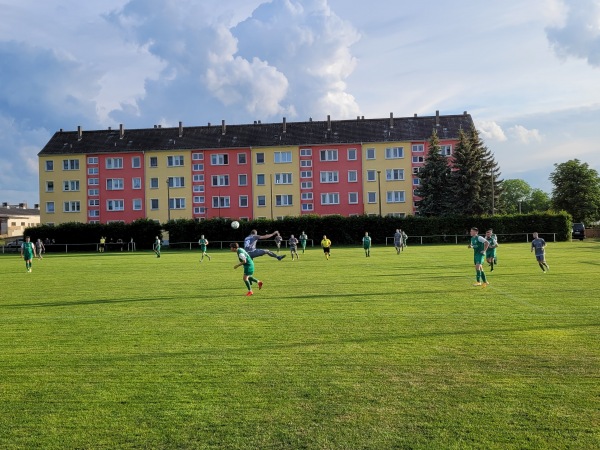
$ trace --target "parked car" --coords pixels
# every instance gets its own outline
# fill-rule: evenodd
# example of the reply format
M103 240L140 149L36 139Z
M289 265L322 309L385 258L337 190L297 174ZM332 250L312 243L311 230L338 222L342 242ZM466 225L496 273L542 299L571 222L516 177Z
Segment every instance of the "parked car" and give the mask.
M572 239L577 239L581 240L585 239L585 227L583 223L574 223L572 229Z
M20 249L22 244L25 241L22 239L17 239L17 240L7 243L6 246L8 248L15 248Z

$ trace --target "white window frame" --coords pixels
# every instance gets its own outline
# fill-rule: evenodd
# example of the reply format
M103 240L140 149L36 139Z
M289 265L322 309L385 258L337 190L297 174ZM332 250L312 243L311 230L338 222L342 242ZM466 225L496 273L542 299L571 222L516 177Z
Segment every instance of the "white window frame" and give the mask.
M222 187L229 186L229 177L228 173L223 175L212 175L211 178L211 186L218 187Z
M63 204L63 212L68 213L77 213L81 211L80 202L81 201L64 201Z
M274 182L274 183L280 185L278 184L287 185L292 184L292 173L275 173Z
M197 161L203 161L204 159L204 153L193 153L192 156L192 160Z
M174 189L180 188L184 188L185 186L185 177L181 176L182 177L168 177L167 179L169 183L169 188L176 188Z
M323 184L339 183L339 171L321 171L320 174L320 183Z
M257 207L266 207L266 196L264 195L258 195L257 198ZM262 199L262 203L261 205L261 201Z
M423 153L425 150L425 145L423 144L412 144L411 151L412 149L412 153Z
M151 178L150 179L150 189L158 189L159 187L159 178L157 177L153 177ZM156 182L156 185L154 185L154 182Z
M245 208L249 207L249 200L248 195L239 195L239 203L238 203L240 208Z
M349 161L353 161L357 160L357 155L358 153L356 148L348 148L347 151L347 160ZM351 156L353 152L354 157L351 157Z
M213 196L211 202L213 210L214 209L223 209L230 208L230 196ZM217 203L215 206L215 199Z
M88 195L88 197L92 197L99 196L99 189L88 189L87 193Z
M302 179L312 178L313 176L313 171L311 170L309 171L301 171L300 176L301 180Z
M321 205L336 205L340 204L339 192L334 192L332 193L321 193Z
M79 160L77 159L65 159L67 160L63 160L63 169L64 171L68 171L79 170Z
M386 181L404 181L405 179L404 173L404 169L400 168L396 168L392 169L386 169Z
M196 163L192 165L192 170L197 172L198 171L203 171L204 169L204 164L202 163Z
M338 149L323 149L319 151L319 153L320 161L325 162L329 162L338 161Z
M167 158L167 167L183 167L185 164L185 160L184 155L168 155Z
M205 202L205 196L193 196L193 203L196 204L204 204Z
M201 182L199 183L204 182L205 179L204 174L193 174L193 182L197 182L195 183Z
M266 179L265 174L256 174L256 185L259 186L264 186L266 182ZM262 183L258 180L260 180L260 177L262 177Z
M106 179L106 189L107 191L111 191L124 190L124 179L122 178L110 178ZM109 186L110 183L110 188Z
M301 194L301 200L306 201L312 201L314 197L312 192L304 192L302 193Z
M45 192L54 192L54 181L50 180L49 180L45 183L46 185Z
M278 151L274 152L274 163L277 164L283 164L292 163L292 152L290 151Z
M139 156L132 156L131 158L131 162L132 168L141 168L141 157ZM137 165L136 163L137 161Z
M248 184L248 175L246 174L238 174L238 186L247 186Z
M278 207L282 207L293 206L293 195L289 194L279 194L275 196L275 206Z
M301 205L302 211L313 211L314 209L314 204L312 203L304 203Z
M132 180L132 189L135 190L142 189L142 181L141 177L133 177Z
M406 196L405 191L402 191L395 190L391 191L386 191L386 203L405 203L406 201Z
M398 146L400 147L387 147L385 150L385 158L386 160L393 159L400 159L404 158L404 147Z
M46 160L45 163L45 171L48 172L53 172L54 170L54 161L52 160Z
M116 170L123 169L123 158L121 157L110 157L105 159L105 168L108 170Z
M78 192L80 189L80 184L79 180L64 180L63 183L63 192Z
M225 153L219 153L217 154L211 154L211 166L220 166L229 165L229 155Z
M349 170L347 174L347 180L349 183L353 183L358 182L358 171L356 170Z
M98 175L99 173L99 168L97 167L89 167L87 170L87 174L90 175Z
M265 162L265 153L263 152L259 152L255 154L256 158L255 157L256 163L257 164L264 164Z
M186 199L183 197L172 197L168 199L169 201L169 209L174 210L182 210L186 209Z
M99 207L100 205L100 200L98 199L88 199L88 207Z
M377 203L377 192L370 191L368 192L367 193L367 203L369 204L373 204Z
M313 189L313 182L311 181L302 181L301 184L301 189Z
M348 195L348 203L351 204L358 204L359 202L359 193L357 192L349 192Z
M51 214L55 212L55 202L53 201L49 201L51 202L46 202L45 209L46 207L46 213L47 213Z
M366 179L367 182L373 182L377 181L377 174L376 170L367 170ZM372 174L373 175L372 180L370 176L370 175Z
M155 211L160 209L160 204L159 199L153 198L151 198L150 201L150 209ZM156 206L153 205L156 204Z
M87 160L87 164L90 165L98 165L98 157L88 157Z
M300 160L300 167L312 167L312 160Z
M300 149L300 156L303 157L311 157L312 155L312 149L308 148L303 148L305 149Z
M124 211L125 209L125 203L123 199L109 199L107 200L106 201L106 210L111 212L116 211Z
M452 145L448 144L444 145L440 145L440 153L443 157L444 156L448 157L452 155Z
M247 157L246 153L238 153L237 156L237 164L239 165L243 165L247 164ZM243 158L243 162L239 160Z
M143 208L143 203L142 199L138 198L132 200L132 210L137 211L142 210ZM139 204L139 208L138 206Z
M366 148L365 157L365 159L370 160L375 160L376 158L376 149L372 147L368 148Z

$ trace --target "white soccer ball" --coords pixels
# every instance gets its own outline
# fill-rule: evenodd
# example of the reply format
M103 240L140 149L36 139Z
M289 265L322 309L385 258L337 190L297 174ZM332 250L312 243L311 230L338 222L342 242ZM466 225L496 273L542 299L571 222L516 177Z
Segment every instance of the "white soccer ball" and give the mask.
M231 223L231 227L234 229L238 229L240 225L238 221L234 221Z

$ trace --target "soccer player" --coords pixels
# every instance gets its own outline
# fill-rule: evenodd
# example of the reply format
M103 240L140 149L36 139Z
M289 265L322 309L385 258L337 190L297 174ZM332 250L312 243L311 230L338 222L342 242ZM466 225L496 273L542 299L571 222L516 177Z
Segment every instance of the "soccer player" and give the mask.
M402 234L400 231L400 229L397 229L394 235L394 246L396 250L397 254L401 254L400 253L402 249Z
M101 236L98 250L99 250L100 253L103 253L105 250L106 241L106 237L102 236Z
M297 251L298 239L294 237L293 233L289 238L288 243L290 249L292 262L294 259L294 254L296 257L296 259L300 259Z
M549 266L545 260L545 248L546 244L544 239L538 237L538 233L534 231L533 235L533 239L531 243L531 252L535 251L535 256L538 264L544 273L545 273L549 270Z
M253 296L252 283L257 283L259 290L262 289L263 282L253 277L254 271L254 264L252 259L250 255L243 249L241 249L237 243L231 243L230 246L232 252L236 252L238 257L239 263L234 266L234 270L241 266L244 266L243 280L248 290L246 296Z
M365 236L362 239L363 248L365 252L365 256L370 258L371 238L368 234L368 232L365 232Z
M321 240L321 245L322 247L327 260L329 260L330 256L330 252L331 242L324 234L322 241Z
M34 244L30 241L30 237L26 235L25 241L21 245L21 251L20 249L21 257L25 260L27 272L32 272L32 260L36 255L35 248Z
M497 235L495 235L492 228L489 229L491 236L495 241L496 243L496 249L499 245ZM498 264L497 259L497 251L494 255L494 265L496 265Z
M45 250L45 247L41 239L37 239L36 243L35 243L37 254L38 259L44 259L42 258L42 254Z
M205 256L207 257L210 262L211 258L206 251L207 250L207 246L210 242L204 237L206 236L202 235L198 242L199 245L202 253L200 262L202 262Z
M155 239L155 241L153 245L153 250L157 256L157 258L160 258L161 254L160 255L161 246L161 242L158 236L156 236Z
M277 247L277 253L279 253L281 244L283 240L283 239L278 233L274 238L275 243Z
M302 252L304 255L308 237L304 231L303 230L301 234L299 237L300 243L302 247Z
M407 241L408 237L406 233L404 231L400 230L402 234L402 250L404 250L407 246Z
M489 244L488 248L486 252L486 260L490 266L490 271L493 271L496 258L496 249L498 246L498 244L494 234L493 233L492 229L488 229L486 232L485 238Z
M256 230L252 230L249 236L244 239L244 250L249 254L252 259L262 256L266 254L281 261L286 255L279 256L273 252L269 250L259 249L256 248L256 244L258 240L268 239L274 236L280 235L278 231L269 234L263 235L258 235Z
M474 262L476 273L476 281L472 286L481 286L485 287L490 284L487 280L486 276L483 270L483 264L489 244L487 240L483 237L478 235L478 229L474 226L470 231L471 239L468 248L472 248L474 251Z

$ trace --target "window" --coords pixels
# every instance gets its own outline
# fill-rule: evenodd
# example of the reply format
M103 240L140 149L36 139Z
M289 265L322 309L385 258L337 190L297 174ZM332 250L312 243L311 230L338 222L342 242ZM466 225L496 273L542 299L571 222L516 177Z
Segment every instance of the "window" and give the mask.
M312 156L312 149L300 149L300 156L304 157L308 157Z
M80 202L78 201L67 201L63 203L63 212L80 212Z
M237 161L239 165L243 165L247 163L246 153L238 153L237 156Z
M184 156L182 155L178 155L174 156L167 156L167 166L170 167L179 167L184 166Z
M368 182L372 182L376 181L376 171L374 170L368 170L367 173L367 180Z
M402 158L404 157L403 148L404 147L391 147L385 149L385 158L388 159L397 159Z
M312 160L301 160L300 162L300 166L303 167L312 167Z
M88 200L88 206L91 207L99 207L100 205L100 200L98 199L92 199Z
M193 177L193 182L204 182L204 174L194 174Z
M150 157L150 167L154 168L158 167L158 158L156 157Z
M256 184L260 186L265 185L265 175L263 174L257 174L256 177Z
M67 192L68 191L79 191L80 187L80 182L77 180L65 180L63 183L63 191Z
M97 178L89 178L87 182L88 186L94 186L99 185L99 179Z
M132 168L141 168L141 158L138 156L133 156L131 159L132 164Z
M372 160L376 159L375 150L375 148L367 148L366 151L366 159L368 160Z
M413 167L412 169L412 173L413 175L417 175L418 177L419 173L423 170L423 167Z
M240 195L239 198L239 207L248 207L248 196L246 195Z
M292 161L292 153L291 151L287 151L285 152L275 152L274 155L274 162L277 163L291 163Z
M309 201L313 200L313 193L311 192L301 193L301 200Z
M136 177L132 178L132 188L135 189L141 189L142 187L141 178L139 177Z
M323 183L338 183L339 181L339 172L337 171L321 171L320 174L320 182Z
M348 195L348 203L351 204L358 204L358 192L350 192Z
M89 211L88 212L88 217L99 217L100 215L100 211L98 210L91 210Z
M276 173L275 176L275 184L292 184L292 173Z
M229 175L213 175L211 178L211 185L214 186L229 186Z
M320 150L320 161L337 161L338 159L338 150L336 149L327 149L325 150Z
M186 205L186 199L184 198L170 198L168 204L169 202L169 209L185 209Z
M99 172L99 168L97 167L91 167L87 169L87 174L90 175L97 175Z
M46 213L54 213L55 211L55 206L54 202L46 202Z
M204 164L196 163L198 164L193 164L192 169L194 171L203 171L204 169Z
M386 169L386 181L400 181L404 180L404 169Z
M97 189L88 189L88 196L99 196L99 190Z
M124 188L124 181L121 177L117 179L107 179L106 182L106 189L109 190L123 190Z
M424 157L422 156L413 156L412 158L412 162L415 163L423 163L424 161Z
M313 188L313 184L312 181L303 181L305 182L301 182L301 189L311 189Z
M387 197L387 203L404 203L405 201L405 191L387 191L386 195Z
M312 211L313 209L313 203L305 203L301 205L303 211Z
M264 153L256 153L256 163L259 164L264 164L265 160Z
M376 203L377 199L376 192L368 192L367 195L367 202L370 204Z
M192 160L197 161L205 160L204 159L204 154L202 153L196 153L192 154Z
M351 149L347 149L347 160L357 160L357 150L353 148L349 148Z
M420 185L421 183L420 178L414 178L413 181L413 185Z
M181 188L185 187L185 177L168 177L169 187L172 188Z
M328 205L339 204L339 193L322 193L321 196L321 204L324 205Z
M203 207L194 207L194 214L205 214L205 208ZM202 218L201 220L203 220Z
M158 210L159 208L159 200L157 199L150 199L151 209L152 210Z
M107 210L110 211L124 211L124 200L118 199L120 200L107 200Z
M200 204L206 203L205 202L205 197L203 196L194 196L193 199L193 203Z
M348 171L348 182L356 182L358 181L357 176L357 171L355 170L352 170Z
M228 196L213 196L212 199L212 207L220 209L221 208L229 208L230 206L230 197Z
M133 199L132 204L133 202L133 210L142 210L142 199Z
M418 152L424 152L424 144L413 144L412 147L412 151L413 153Z
M451 156L452 152L452 145L440 145L440 154L444 156Z
M69 159L71 160L63 160L63 170L79 170L79 160L73 159Z
M48 171L53 171L54 167L53 161L51 160L47 160L45 163L45 170Z
M46 192L54 192L54 182L52 181L46 181Z
M106 170L107 169L122 169L123 167L123 158L119 157L120 158L106 158L105 163Z
M158 189L159 185L159 179L157 178L151 178L150 181L150 188L153 189Z
M215 166L216 165L228 165L229 163L227 154L215 154L211 155L211 165Z
M275 202L276 206L290 206L293 204L292 201L292 195L276 195L275 198Z
M258 195L260 196L257 196L257 205L258 207L262 207L266 206L266 196L262 195Z
M90 165L97 165L98 163L98 157L88 157L87 160L87 164Z
M201 193L205 191L204 185L196 185L194 186L193 187L193 192L197 193Z
M312 178L312 171L301 171L300 176L300 178Z

